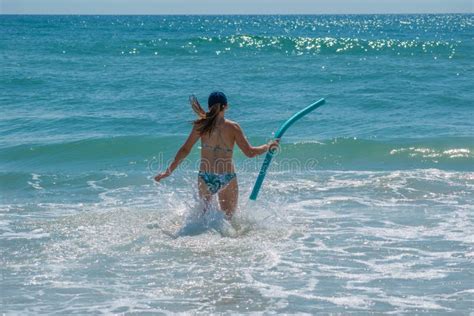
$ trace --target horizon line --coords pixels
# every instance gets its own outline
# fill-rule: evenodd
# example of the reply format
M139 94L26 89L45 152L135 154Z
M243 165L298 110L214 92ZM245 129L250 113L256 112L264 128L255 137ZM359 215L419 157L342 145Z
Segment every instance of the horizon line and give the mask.
M283 16L307 16L330 15L415 15L419 14L430 15L447 15L451 14L468 15L473 15L474 12L398 12L384 12L382 13L151 13L153 14L147 13L0 13L0 16L6 15L29 16L243 16L241 15L250 16L272 16L276 15Z

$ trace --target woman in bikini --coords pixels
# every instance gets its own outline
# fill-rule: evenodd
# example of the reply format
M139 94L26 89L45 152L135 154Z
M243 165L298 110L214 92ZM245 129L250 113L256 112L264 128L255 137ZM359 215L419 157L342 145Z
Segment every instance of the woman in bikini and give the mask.
M235 143L246 156L251 158L264 153L278 144L278 140L271 141L267 144L255 147L251 146L238 123L225 119L224 115L228 107L226 96L221 92L214 92L209 95L208 102L208 112L204 111L195 97L191 95L190 102L193 110L198 115L198 119L194 121L192 131L177 153L173 161L165 171L154 177L157 182L169 176L187 156L196 142L201 139L201 153L200 170L198 174L198 185L200 198L204 201L206 210L213 196L217 194L221 211L226 213L227 217L231 218L237 207L238 201L238 185L232 157Z

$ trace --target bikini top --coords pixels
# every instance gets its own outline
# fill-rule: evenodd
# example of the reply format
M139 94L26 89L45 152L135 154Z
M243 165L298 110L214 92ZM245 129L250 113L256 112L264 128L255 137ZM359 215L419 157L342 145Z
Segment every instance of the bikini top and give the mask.
M224 144L225 148L218 145L214 146L213 146L206 144L201 140L201 146L202 148L206 148L211 150L214 152L219 152L217 151L224 152L233 152L233 149L229 148L225 143L220 133L218 133L218 136L223 144Z
M201 142L201 146L204 148L207 148L215 152L219 151L224 152L232 152L234 151L226 146L228 148L224 148L218 145L214 146L211 146L207 144Z

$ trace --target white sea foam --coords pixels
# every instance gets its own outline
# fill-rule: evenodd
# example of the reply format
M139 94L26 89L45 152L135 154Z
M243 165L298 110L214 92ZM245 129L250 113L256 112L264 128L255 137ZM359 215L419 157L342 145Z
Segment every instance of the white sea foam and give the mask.
M444 157L452 159L461 158L472 158L473 156L470 149L466 148L457 148L445 150L434 149L430 148L422 147L405 147L401 148L393 149L390 151L390 155L407 154L412 157L433 158L437 158Z
M43 188L41 185L41 176L38 174L32 173L31 176L31 181L27 181L28 184L36 190L43 190Z
M270 174L257 202L245 202L250 185L241 176L242 195L240 210L230 222L215 208L205 213L195 197L195 179L185 180L186 186L175 183L108 188L107 181L94 183L101 186L95 202L81 203L38 203L33 210L30 205L2 206L2 234L0 240L4 243L23 243L25 251L20 255L9 248L2 258L6 278L15 278L42 290L44 297L61 294L69 300L67 304L58 303L55 309L64 312L91 312L90 305L106 313L155 311L176 313L197 310L207 313L246 312L276 313L317 311L352 312L380 311L386 313L425 311L456 311L461 298L467 303L472 296L463 282L445 287L444 282L453 278L467 279L473 244L472 194L473 174L429 169L402 171L328 171L296 177L282 174L277 182ZM46 305L31 306L30 311L50 312ZM400 296L401 286L412 294ZM429 290L418 291L421 283Z

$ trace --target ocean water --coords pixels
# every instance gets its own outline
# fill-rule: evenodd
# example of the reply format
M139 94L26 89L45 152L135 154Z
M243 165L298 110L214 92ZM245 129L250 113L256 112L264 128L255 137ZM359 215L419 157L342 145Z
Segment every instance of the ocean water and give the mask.
M0 16L0 314L60 314L168 312L219 313L345 313L470 314L474 305L474 14L452 15L205 16ZM247 159L238 149L235 154L240 190L239 212L229 224L217 209L201 216L196 195L198 144L180 170L157 186L151 178L170 160L185 139L194 117L187 99L194 92L203 104L212 90L224 90L230 102L228 117L239 122L253 144L264 143L292 113L324 96L328 103L288 129L256 203L247 200L263 158Z

